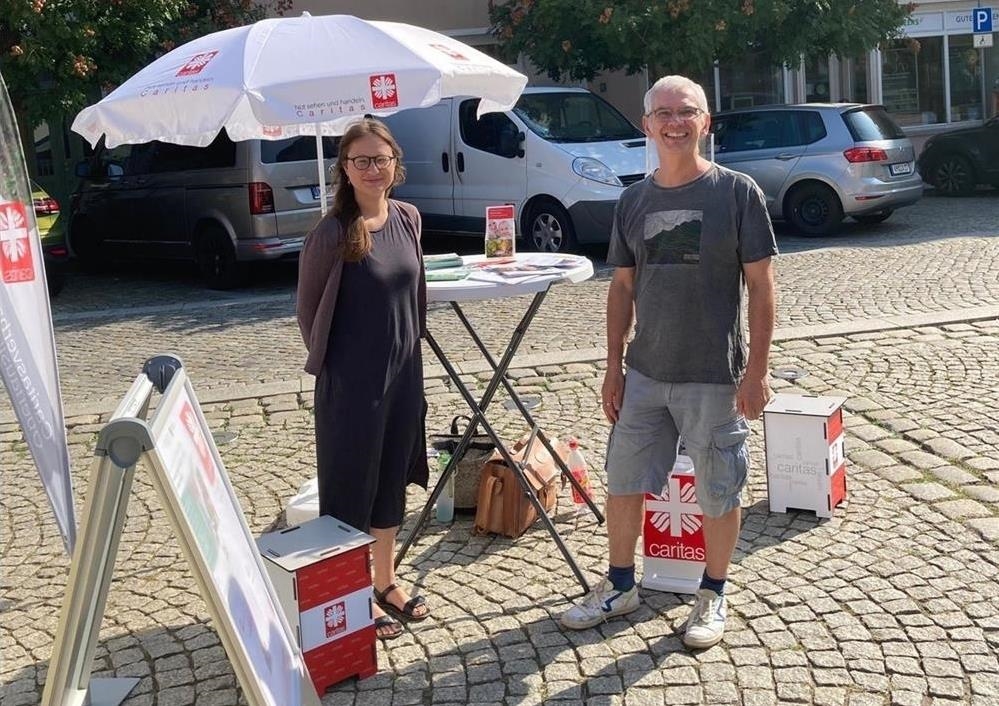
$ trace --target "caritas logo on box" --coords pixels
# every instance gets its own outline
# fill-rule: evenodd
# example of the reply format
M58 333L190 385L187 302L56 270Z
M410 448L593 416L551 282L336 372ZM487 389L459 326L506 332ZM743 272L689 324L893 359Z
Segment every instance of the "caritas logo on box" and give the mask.
M30 223L24 205L18 202L0 203L0 273L2 273L2 281L7 284L29 282L35 280L35 273L30 240Z
M653 558L700 562L705 561L705 554L702 524L702 512L697 502L694 474L673 473L662 495L646 494L645 511L645 523L643 532L645 556Z
M347 627L347 617L345 603L341 601L328 606L324 610L325 630L326 638L331 638L345 631Z
M394 73L387 73L385 74L373 75L369 77L369 84L373 109L385 109L398 107L399 103L398 98L398 87Z

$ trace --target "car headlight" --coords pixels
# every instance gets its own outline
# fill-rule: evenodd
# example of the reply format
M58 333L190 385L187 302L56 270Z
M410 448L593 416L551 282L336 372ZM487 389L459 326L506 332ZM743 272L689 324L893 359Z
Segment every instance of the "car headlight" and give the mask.
M621 182L611 169L599 160L588 157L577 157L572 164L572 168L574 172L584 178L610 185L617 186L623 186Z

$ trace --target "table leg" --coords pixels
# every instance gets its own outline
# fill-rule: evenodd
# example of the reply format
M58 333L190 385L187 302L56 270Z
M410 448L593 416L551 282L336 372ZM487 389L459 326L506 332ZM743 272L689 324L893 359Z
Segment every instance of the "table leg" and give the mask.
M597 520L598 524L602 524L605 518L594 502L589 494L572 474L561 457L553 448L548 437L539 429L538 438L559 467L562 475L581 495ZM499 369L497 364L457 302L451 302L451 305L475 344L495 373ZM504 373L501 380L508 394L529 426L533 428L538 426L535 421Z
M399 549L395 558L395 566L398 566L417 536L422 530L436 501L456 467L457 461L467 448L479 423L496 446L507 465L512 468L526 494L585 592L589 592L590 588L579 567L523 473L500 438L485 418L485 412L501 382L509 384L506 380L506 372L532 320L545 297L547 290L537 293L515 330L499 363L494 365L494 373L480 401L476 401L433 336L427 331L426 340L464 399L472 413L472 418L449 463L417 518L416 522ZM559 459L558 455L553 453L554 459ZM545 446L551 451L550 445Z

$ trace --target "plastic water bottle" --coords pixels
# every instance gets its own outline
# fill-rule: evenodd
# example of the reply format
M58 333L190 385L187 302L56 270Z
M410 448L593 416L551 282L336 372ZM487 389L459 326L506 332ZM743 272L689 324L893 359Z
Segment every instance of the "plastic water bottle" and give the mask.
M454 515L454 498L455 494L454 477L454 472L449 477L446 485L437 499L436 508L436 519L442 523L452 523ZM438 457L438 466L442 474L449 463L451 456L447 451L441 451Z
M567 465L569 470L572 475L589 496L590 488L588 474L585 460L576 438L569 438L568 445L570 449L567 460ZM577 514L581 512L586 506L586 501L582 494L573 485L572 490L572 495Z

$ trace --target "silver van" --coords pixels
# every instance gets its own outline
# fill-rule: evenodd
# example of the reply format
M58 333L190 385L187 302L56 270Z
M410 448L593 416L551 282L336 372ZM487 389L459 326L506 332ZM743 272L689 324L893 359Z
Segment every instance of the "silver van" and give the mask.
M715 114L710 118L717 163L752 176L763 191L772 217L786 220L803 235L824 235L835 231L846 215L864 224L883 222L897 209L917 202L923 193L922 180L916 171L914 148L910 140L881 105L843 104L804 104L764 106Z
M300 137L274 141L253 140L235 143L222 132L209 147L191 147L159 142L104 148L102 143L91 158L77 165L76 174L82 180L70 203L69 241L74 256L85 263L107 258L130 257L194 260L208 286L223 290L243 283L247 262L298 256L305 236L321 215L315 137ZM335 138L324 138L324 157L326 169L334 162L337 147Z

